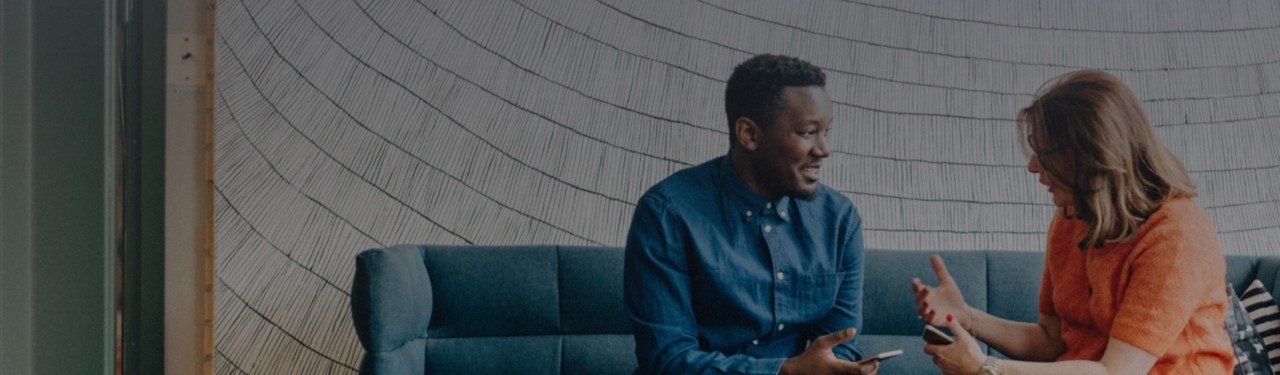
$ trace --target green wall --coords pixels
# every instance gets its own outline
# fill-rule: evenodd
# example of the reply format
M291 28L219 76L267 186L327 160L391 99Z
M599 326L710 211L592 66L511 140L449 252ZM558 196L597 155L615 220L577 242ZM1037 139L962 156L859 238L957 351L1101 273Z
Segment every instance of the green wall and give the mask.
M115 1L98 2L66 0L4 0L4 31L3 102L5 110L0 135L0 165L4 165L0 195L3 206L3 246L0 280L5 285L1 338L0 374L78 374L111 373L113 360L114 222L114 173L114 146L108 134L115 112L107 105L116 99L106 75L115 48L106 48L115 26L108 23Z
M29 0L7 0L0 3L0 51L5 51L0 56L0 287L0 374L23 374L31 372L31 304L30 203L30 182L29 67Z

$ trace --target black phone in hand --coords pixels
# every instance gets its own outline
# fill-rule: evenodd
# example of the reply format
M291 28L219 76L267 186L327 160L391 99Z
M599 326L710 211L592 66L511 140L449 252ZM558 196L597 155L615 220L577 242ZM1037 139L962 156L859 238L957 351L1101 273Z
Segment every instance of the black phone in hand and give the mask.
M926 325L922 334L925 341L930 344L937 345L948 345L953 343L956 341L951 336L932 326Z

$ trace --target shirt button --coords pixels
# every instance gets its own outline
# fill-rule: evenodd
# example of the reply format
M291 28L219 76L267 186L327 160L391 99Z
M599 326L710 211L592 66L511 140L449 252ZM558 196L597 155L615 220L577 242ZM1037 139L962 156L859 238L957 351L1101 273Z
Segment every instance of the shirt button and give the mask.
M785 324L779 324L777 328L780 331L784 330L785 326Z
M749 211L745 211L745 216L750 217L753 215L751 211L747 210Z
M752 345L757 345L759 344L759 340L752 340Z
M787 217L787 213L785 212L779 212L779 216L784 219L788 218Z
M766 209L769 209L773 207L771 203L766 203Z
M779 272L775 275L778 280L784 280L785 278L785 274L781 272Z
M771 225L766 225L762 228L765 233L769 233L773 230L772 229Z

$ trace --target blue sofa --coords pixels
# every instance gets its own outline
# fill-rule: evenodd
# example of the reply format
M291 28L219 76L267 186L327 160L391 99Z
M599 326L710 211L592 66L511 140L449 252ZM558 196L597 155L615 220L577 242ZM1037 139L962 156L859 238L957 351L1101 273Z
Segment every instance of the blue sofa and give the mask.
M634 344L622 296L623 252L621 248L550 246L400 246L359 253L351 300L352 317L365 354L360 369L361 373L394 374L630 374L635 368ZM867 250L864 320L858 348L865 354L903 348L907 354L883 363L882 374L922 374L939 373L922 351L921 323L916 317L909 281L913 276L935 282L927 257L934 252ZM945 251L940 252L971 304L1003 317L1025 321L1036 320L1036 303L1044 255L1039 252L981 251ZM1261 279L1270 291L1280 289L1280 257L1229 256L1228 279L1240 293L1252 279Z

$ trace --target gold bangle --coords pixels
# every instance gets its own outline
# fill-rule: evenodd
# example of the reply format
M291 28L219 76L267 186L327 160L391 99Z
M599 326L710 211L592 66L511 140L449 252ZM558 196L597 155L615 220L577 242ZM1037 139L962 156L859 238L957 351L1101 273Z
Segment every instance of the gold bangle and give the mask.
M996 357L992 356L987 356L987 357L979 371L977 375L1000 375L999 366L999 361Z

